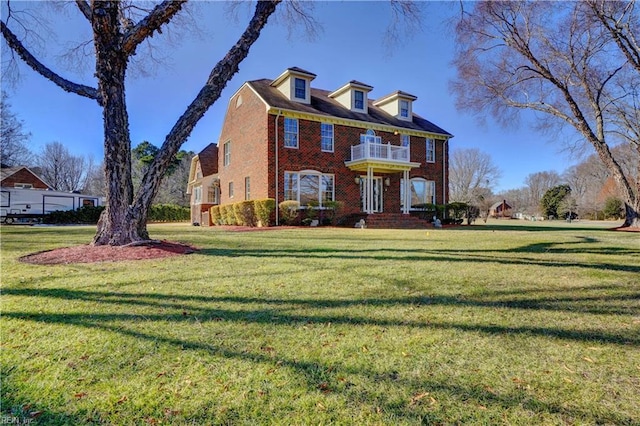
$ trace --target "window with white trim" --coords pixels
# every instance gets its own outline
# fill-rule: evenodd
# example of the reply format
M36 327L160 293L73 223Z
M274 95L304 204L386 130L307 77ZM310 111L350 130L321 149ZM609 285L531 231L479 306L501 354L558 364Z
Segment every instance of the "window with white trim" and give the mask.
M334 152L334 128L333 124L325 123L321 123L321 150L325 152Z
M409 116L409 103L407 100L403 100L401 99L399 103L400 107L400 116L404 118L408 118Z
M430 162L431 163L435 162L435 139L426 138L426 162Z
M294 94L295 98L303 100L307 99L306 98L306 83L305 79L295 78L294 83Z
M224 143L223 148L223 165L225 166L229 166L230 164L230 154L231 156L230 150L230 146L231 142L229 141Z
M413 209L425 204L435 204L436 200L435 181L430 181L423 178L412 178L410 181L410 192L411 197L410 208ZM403 178L401 181L401 194L400 196L401 206L404 206L404 189L405 187Z
M206 202L208 203L219 204L219 187L210 186L208 189L207 194L207 198Z
M14 188L31 189L33 189L33 184L29 183L14 183Z
M321 207L325 205L327 201L334 201L335 197L334 174L325 174L311 170L296 172L285 172L284 177L284 190L285 200L294 200L299 202L301 206L305 206L311 203L317 203Z
M284 122L284 146L290 148L298 148L298 120L294 118L289 118L285 117Z
M202 201L202 188L201 186L197 186L195 187L194 188L194 203L201 203Z
M364 92L359 90L354 90L354 109L363 110L364 110Z

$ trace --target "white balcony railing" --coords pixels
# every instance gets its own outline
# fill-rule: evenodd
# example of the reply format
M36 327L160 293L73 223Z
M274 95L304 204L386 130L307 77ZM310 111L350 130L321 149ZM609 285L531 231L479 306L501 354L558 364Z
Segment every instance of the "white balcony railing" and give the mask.
M362 135L366 137L361 137L361 144L357 145L351 147L351 161L372 159L379 160L387 160L397 162L409 162L409 148L400 146L392 145L389 143L385 144L381 143L380 137L374 136Z

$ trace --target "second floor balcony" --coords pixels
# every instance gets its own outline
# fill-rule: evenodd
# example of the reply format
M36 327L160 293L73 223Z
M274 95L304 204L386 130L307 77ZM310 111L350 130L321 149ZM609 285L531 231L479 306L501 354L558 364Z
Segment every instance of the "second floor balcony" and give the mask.
M419 167L420 163L415 163L410 161L410 152L409 147L400 146L389 143L383 143L381 137L373 135L365 134L360 136L360 144L351 146L351 158L344 163L351 169L357 171L363 171L369 169L383 173L391 173L403 170L408 170L415 167Z
M391 143L382 143L381 137L370 135L361 135L360 140L360 144L351 147L351 161L366 160L386 160L396 162L410 162L409 147L405 147L389 144Z

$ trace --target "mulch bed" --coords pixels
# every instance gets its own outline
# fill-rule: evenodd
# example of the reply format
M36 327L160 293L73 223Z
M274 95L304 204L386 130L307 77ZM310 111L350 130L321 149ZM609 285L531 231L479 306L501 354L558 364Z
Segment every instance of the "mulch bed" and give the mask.
M106 245L102 246L83 245L79 246L62 248L35 253L23 256L19 260L26 263L45 265L80 263L111 262L150 259L157 259L193 253L198 249L188 245L166 241L154 241L144 245L110 246Z

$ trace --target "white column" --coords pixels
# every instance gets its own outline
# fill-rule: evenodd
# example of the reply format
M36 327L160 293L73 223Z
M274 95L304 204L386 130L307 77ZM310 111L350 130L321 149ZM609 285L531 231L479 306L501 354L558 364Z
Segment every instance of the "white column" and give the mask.
M367 172L367 211L368 215L373 213L373 173L372 168L368 165Z
M410 188L409 175L409 171L404 169L403 174L404 195L403 210L403 214L409 214L410 205L411 199Z

